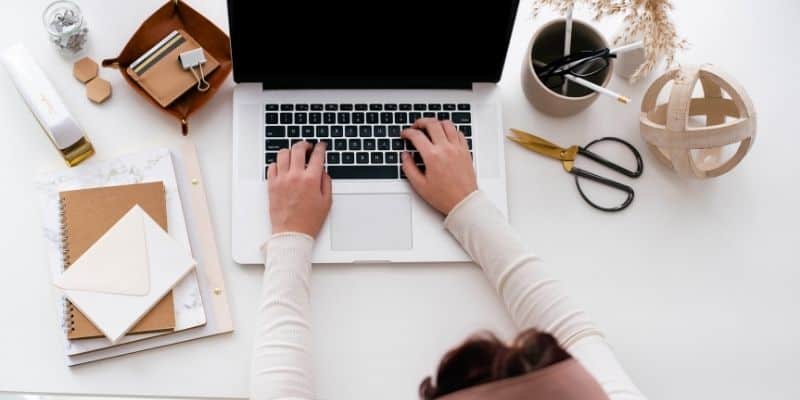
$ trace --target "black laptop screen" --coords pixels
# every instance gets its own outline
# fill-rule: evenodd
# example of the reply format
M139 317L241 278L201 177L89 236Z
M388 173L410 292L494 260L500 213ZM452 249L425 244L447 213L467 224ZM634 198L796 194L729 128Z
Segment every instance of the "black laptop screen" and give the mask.
M474 1L428 0L359 2L346 0L310 2L295 0L228 0L235 82L263 82L266 88L443 87L475 82L494 82L499 81L519 0L492 0Z

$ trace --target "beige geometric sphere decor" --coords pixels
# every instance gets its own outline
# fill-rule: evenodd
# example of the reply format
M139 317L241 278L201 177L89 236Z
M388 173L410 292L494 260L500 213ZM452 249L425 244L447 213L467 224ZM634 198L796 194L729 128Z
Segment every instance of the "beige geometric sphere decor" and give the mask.
M674 169L680 176L688 178L707 178L719 176L729 171L741 161L754 142L756 131L756 113L751 101L744 89L728 75L713 65L706 64L699 66L682 66L670 70L653 82L645 94L641 105L640 124L641 134L650 149L660 161ZM723 146L737 143L739 148L728 160L720 160ZM658 95L669 81L673 82L668 101L657 105ZM703 90L703 97L691 97L699 80ZM698 116L705 116L705 126L694 126L689 120L696 121Z

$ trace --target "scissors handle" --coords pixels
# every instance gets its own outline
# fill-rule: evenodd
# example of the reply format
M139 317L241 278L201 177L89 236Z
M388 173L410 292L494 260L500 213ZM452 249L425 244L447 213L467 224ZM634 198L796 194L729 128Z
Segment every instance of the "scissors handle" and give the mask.
M586 202L593 207L599 210L609 212L615 212L620 211L628 207L632 202L634 198L634 190L629 186L603 177L582 169L574 167L569 172L575 176L575 182L579 193ZM579 178L585 178L606 186L625 192L627 196L626 200L621 205L614 207L607 207L601 206L591 201L584 193L581 187Z
M629 143L621 139L614 137L602 137L604 138L597 139L578 149L578 154L585 156L600 164L629 177L635 178L641 176L643 172L643 161L641 156L637 149ZM613 141L621 144L627 147L633 154L636 160L637 166L636 170L632 171L619 165L607 160L601 156L587 149L591 146L602 141Z

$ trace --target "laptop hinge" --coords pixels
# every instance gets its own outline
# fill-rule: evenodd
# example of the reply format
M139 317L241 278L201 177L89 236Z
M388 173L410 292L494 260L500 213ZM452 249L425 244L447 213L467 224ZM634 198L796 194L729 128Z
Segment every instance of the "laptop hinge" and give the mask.
M400 81L369 81L363 80L341 81L321 81L286 79L268 81L262 82L262 90L269 90L315 89L441 89L472 90L472 82L459 80L422 80Z

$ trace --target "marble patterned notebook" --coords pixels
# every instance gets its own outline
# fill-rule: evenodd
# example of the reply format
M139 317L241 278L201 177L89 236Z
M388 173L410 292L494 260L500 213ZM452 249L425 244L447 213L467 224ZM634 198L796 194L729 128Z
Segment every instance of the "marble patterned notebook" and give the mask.
M92 160L74 168L40 176L36 182L41 201L43 227L51 273L54 278L60 275L64 268L61 245L59 192L70 190L148 182L163 182L166 194L167 218L168 233L179 243L191 252L189 237L171 153L168 149L159 149L123 157L105 162ZM173 296L175 315L175 331L182 331L201 326L206 323L206 314L196 272L192 271L173 288ZM65 347L69 365L75 364L68 357L102 350L113 346L109 340L105 338L70 340L64 335ZM162 335L174 334L176 332L167 331L124 336L117 344L123 344L139 341ZM57 303L59 315L64 315L66 308L65 300L59 295ZM63 330L68 330L63 319L60 323Z

